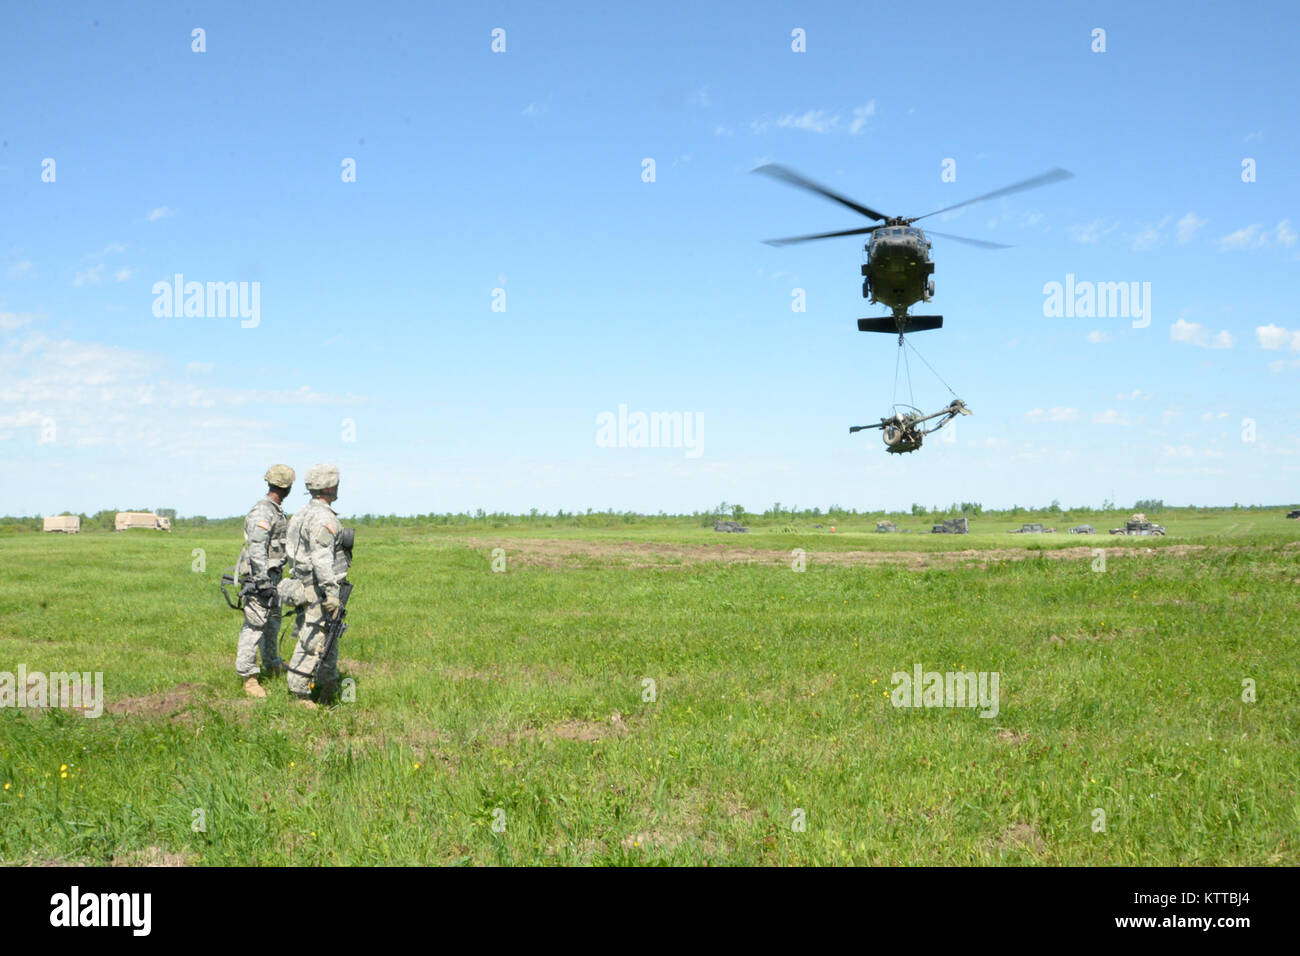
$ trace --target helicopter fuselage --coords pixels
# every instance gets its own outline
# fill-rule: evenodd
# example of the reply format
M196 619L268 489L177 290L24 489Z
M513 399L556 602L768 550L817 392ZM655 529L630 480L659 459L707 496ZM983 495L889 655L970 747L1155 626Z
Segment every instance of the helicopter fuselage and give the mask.
M934 291L933 278L934 264L930 257L931 244L921 229L908 225L889 223L872 232L865 247L866 261L861 270L864 277L863 296L871 302L884 304L897 315L903 315L916 301L930 301Z

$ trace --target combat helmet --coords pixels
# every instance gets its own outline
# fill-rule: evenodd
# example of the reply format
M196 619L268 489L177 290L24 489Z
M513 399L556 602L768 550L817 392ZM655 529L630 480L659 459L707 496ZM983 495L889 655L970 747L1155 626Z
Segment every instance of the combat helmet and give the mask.
M336 487L339 483L339 471L336 465L315 464L309 469L306 475L304 483L306 488L309 492L320 491Z
M282 464L273 464L264 475L264 480L270 485L281 488L291 488L295 480L295 472L290 466Z

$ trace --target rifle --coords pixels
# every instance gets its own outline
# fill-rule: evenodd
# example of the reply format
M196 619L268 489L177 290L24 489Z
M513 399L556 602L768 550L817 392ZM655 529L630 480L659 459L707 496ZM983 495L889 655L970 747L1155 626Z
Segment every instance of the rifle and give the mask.
M347 604L354 586L345 579L340 586L340 607L337 613L328 621L326 633L326 642L321 657L322 662L348 628L345 618ZM313 682L316 676L313 672ZM318 661L317 671L320 665Z
M227 588L232 588L238 582L237 569L232 566L223 571L220 582L220 590L227 604L234 610L242 610L249 597L256 596L269 608L279 606L277 584L280 573L278 570L271 573L269 586L258 588L253 578L245 578L233 601Z

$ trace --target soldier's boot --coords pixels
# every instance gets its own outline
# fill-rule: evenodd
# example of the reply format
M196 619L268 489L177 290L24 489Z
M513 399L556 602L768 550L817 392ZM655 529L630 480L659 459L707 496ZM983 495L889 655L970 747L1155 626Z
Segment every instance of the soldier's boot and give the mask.
M338 695L339 687L338 683L328 683L320 685L318 700L321 705L329 705L336 702Z
M246 695L253 698L264 699L266 696L266 692L261 686L256 676L250 676L244 681L243 688Z

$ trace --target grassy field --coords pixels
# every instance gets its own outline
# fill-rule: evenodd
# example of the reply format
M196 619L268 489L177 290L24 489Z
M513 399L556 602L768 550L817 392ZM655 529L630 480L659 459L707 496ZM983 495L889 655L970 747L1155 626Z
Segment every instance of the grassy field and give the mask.
M968 537L929 535L930 518L899 521L917 534L876 535L873 522L779 525L726 536L687 521L625 528L365 528L358 535L342 673L355 681L355 701L313 713L290 704L282 679L266 679L267 701L246 701L232 669L239 618L222 604L215 582L240 545L237 531L0 536L0 671L103 671L107 710L98 720L55 709L0 709L0 861L27 862L246 864L1300 864L1300 632L1300 524L1276 512L1222 511L1155 514L1168 538L1007 535L1024 520L1116 527L1125 514L975 519ZM892 706L892 674L924 670L999 674L998 715L967 708ZM506 571L493 572L493 548L503 548ZM1243 701L1243 681L1254 681L1255 701Z

